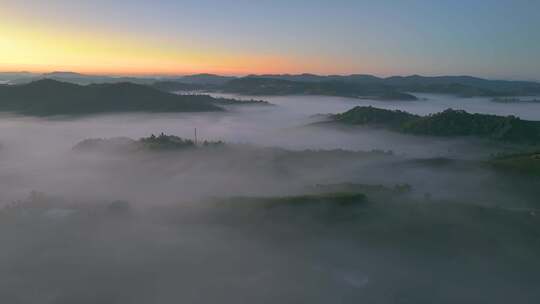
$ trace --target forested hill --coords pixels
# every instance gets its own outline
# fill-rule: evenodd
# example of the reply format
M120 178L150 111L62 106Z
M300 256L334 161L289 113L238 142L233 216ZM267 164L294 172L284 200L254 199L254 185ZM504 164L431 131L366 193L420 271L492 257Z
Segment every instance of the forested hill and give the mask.
M331 116L331 122L349 125L362 125L384 127L399 132L412 134L449 137L454 136L471 136L509 142L533 144L540 144L540 122L523 120L513 116L502 116L483 114L472 114L465 111L449 109L442 112L426 116L420 116L401 111L380 109L371 107L356 107L346 112Z
M211 111L220 111L223 109L213 103L219 103L216 99L206 95L177 95L161 91L147 86L130 83L96 84L84 86L45 79L22 85L0 86L0 111L42 116L53 115L75 115L114 112L188 112Z

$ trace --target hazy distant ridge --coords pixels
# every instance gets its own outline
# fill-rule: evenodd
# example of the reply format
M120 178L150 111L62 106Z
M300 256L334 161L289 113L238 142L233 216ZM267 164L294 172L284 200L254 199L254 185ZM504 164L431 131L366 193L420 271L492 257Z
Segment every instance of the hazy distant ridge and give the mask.
M82 74L71 72L56 72L44 74L22 73L0 73L0 81L7 81L12 84L25 83L46 78L66 82L82 84L130 82L151 85L161 90L170 91L174 89L222 91L242 94L263 95L278 95L297 94L359 97L370 97L382 99L411 100L413 96L406 93L436 93L449 94L465 97L481 96L490 97L519 96L533 96L540 95L540 83L528 81L491 80L468 76L436 76L432 77L415 75L407 76L393 76L384 78L363 74L342 75L288 74L275 74L249 75L245 77L224 76L212 74L198 74L183 76L151 77L118 77Z

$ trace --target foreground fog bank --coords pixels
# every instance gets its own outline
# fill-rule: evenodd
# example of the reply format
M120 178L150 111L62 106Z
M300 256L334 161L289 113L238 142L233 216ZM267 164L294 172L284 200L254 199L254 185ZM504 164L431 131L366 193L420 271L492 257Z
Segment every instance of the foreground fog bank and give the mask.
M242 144L227 143L215 146L205 146L168 151L136 150L123 146L134 140L125 137L103 141L111 144L109 149L106 143L103 149L81 149L74 145L40 150L35 144L25 149L12 150L7 145L2 152L0 177L3 181L0 192L3 205L23 197L33 190L61 196L77 201L98 200L102 201L125 200L142 205L173 204L200 198L247 195L270 196L301 194L308 192L310 188L320 184L355 183L392 186L400 184L410 184L416 197L430 196L435 198L466 201L479 205L515 207L538 207L534 197L538 194L537 181L500 174L478 160L431 157L424 158L377 150L365 152L336 149L326 150L291 150Z
M325 209L314 206L257 207L258 201L253 201L253 207L231 205L206 207L202 201L196 205L143 208L117 208L110 204L74 205L58 203L58 199L36 195L0 213L0 241L5 245L0 255L0 297L5 303L163 303L179 301L183 303L235 303L247 301L254 303L304 303L357 303L361 301L376 303L450 303L473 301L477 303L526 303L538 297L539 269L538 219L526 212L483 209L449 205L442 209L427 205L410 206L361 203L357 205Z
M44 119L5 115L0 118L0 234L0 303L239 303L357 303L362 300L371 303L525 303L540 297L536 287L540 282L539 179L501 173L485 162L492 153L515 149L511 146L470 139L440 139L395 134L389 131L364 128L331 128L309 125L322 119L314 114L343 112L368 100L318 97L271 97L274 107L256 106L231 107L229 112L198 114L128 114ZM178 149L158 149L136 146L139 138L162 133L193 139L196 127L199 141ZM505 106L487 107L487 100L457 99L456 104L473 111L471 104L478 102L477 110L487 109L539 119L538 107ZM448 107L442 96L432 101L397 103L377 102L377 106L427 113ZM89 138L106 138L96 146L80 143ZM204 140L225 142L204 146Z
M224 146L157 153L153 151L78 151L72 149L81 139L97 137L105 130L111 134L144 132L144 116L132 116L112 117L91 119L80 121L49 121L17 119L3 128L5 134L0 153L1 204L5 204L22 197L33 191L65 196L75 200L110 200L123 199L142 204L175 203L182 199L215 196L248 195L278 195L301 194L314 185L350 182L382 185L411 184L417 197L426 195L449 199L470 200L478 204L534 206L535 181L501 176L481 163L482 158L494 152L485 143L467 140L437 140L396 135L386 131L361 129L349 130L318 128L284 129L278 128L261 131L254 144L240 144L226 141ZM290 150L277 147L264 147L264 137L272 144L271 134L280 138L283 147L291 146L296 149ZM314 145L321 135L331 137L331 141L339 141L335 148L332 144ZM355 138L365 141L356 144L360 151L340 150ZM199 118L181 119L174 117L168 123ZM25 129L17 124L24 124L27 129L17 133L8 131ZM389 140L387 147L376 145ZM524 185L525 191L519 189L518 185ZM215 128L209 123L207 128Z

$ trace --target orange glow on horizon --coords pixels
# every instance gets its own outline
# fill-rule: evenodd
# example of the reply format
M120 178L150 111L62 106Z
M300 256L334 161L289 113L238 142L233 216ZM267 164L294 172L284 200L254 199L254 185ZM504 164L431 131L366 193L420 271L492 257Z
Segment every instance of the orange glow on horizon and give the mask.
M11 20L0 15L0 71L25 71L39 73L58 71L69 71L87 74L116 75L176 75L200 73L211 73L229 75L236 75L276 73L342 73L351 72L349 64L318 58L284 56L277 54L253 54L233 52L213 46L205 47L197 47L188 43L182 43L181 37L172 43L168 41L142 41L142 39L129 38L113 33L97 33L62 29L24 22Z

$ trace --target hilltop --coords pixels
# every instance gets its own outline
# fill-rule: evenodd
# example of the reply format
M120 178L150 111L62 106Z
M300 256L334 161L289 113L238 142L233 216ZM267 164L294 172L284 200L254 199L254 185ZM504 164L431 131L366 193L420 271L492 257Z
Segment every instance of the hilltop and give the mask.
M483 114L472 114L462 110L449 109L442 112L426 116L420 116L397 110L388 110L371 107L356 107L346 112L331 116L331 122L348 125L361 125L382 127L403 133L422 135L447 137L464 136L470 136L508 142L534 144L540 144L540 122L523 120L514 116L502 116Z
M212 111L223 111L217 104L221 102L207 95L175 95L142 85L130 83L96 84L84 86L48 79L44 79L23 85L4 86L0 87L0 111L12 112L31 115L74 115L113 112L189 112Z
M106 138L92 138L86 139L76 144L72 149L76 151L112 151L123 152L146 151L150 150L155 151L172 151L203 147L217 147L226 145L221 141L209 141L205 140L199 143L192 140L183 138L173 135L167 135L163 133L156 135L152 134L147 137L143 137L136 140L126 137Z

